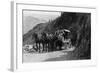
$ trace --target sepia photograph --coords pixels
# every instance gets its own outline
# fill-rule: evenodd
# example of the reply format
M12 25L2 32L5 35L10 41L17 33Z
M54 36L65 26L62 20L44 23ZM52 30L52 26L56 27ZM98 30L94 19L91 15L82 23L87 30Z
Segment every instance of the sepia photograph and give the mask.
M80 60L90 60L91 58L91 13L74 12L70 12L64 11L66 12L60 11L55 11L37 10L33 10L23 9L22 12L22 57L23 55L22 59L23 63L41 62L59 61L63 61Z

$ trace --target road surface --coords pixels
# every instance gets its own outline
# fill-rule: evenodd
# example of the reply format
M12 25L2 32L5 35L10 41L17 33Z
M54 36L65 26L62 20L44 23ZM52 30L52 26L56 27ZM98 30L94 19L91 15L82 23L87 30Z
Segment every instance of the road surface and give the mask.
M45 53L23 53L23 62L28 62L26 63L30 62L28 63L33 62L38 62L51 61L60 61L67 60L69 57L68 52L70 52L74 50L75 48L73 46L72 48L60 51L57 51Z

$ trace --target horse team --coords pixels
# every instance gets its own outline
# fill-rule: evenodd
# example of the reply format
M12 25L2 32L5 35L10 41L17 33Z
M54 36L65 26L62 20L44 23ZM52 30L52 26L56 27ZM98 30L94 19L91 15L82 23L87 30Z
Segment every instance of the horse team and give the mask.
M64 45L64 41L68 39L69 39L68 35L70 31L66 30L62 29L64 30L59 30L53 33L48 33L44 32L37 34L39 33L33 33L32 36L32 40L34 40L35 46L33 46L33 50L34 48L37 52L41 53L39 52L47 52L59 50L62 50L62 46ZM69 43L69 42L68 41L68 43Z

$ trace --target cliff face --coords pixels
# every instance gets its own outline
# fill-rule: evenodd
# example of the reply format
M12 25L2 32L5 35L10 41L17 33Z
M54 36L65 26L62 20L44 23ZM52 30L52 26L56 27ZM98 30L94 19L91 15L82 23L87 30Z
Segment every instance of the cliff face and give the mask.
M70 30L72 34L71 33L72 45L76 46L76 50L73 51L73 57L77 57L79 59L85 59L83 58L87 59L85 58L90 59L91 57L91 14L89 13L62 13L62 14L58 22L55 24L58 26L60 27L58 28L65 28ZM63 26L61 27L60 26L61 24ZM60 25L58 25L56 24L59 24Z
M60 14L62 15L54 20L50 21L46 23L39 24L35 27L29 31L29 32L24 35L23 36L24 45L26 43L31 43L32 45L32 41L31 39L32 33L36 32L39 33L44 32L48 32L52 33L59 29L67 29L71 31L71 35L72 45L75 46L76 46L76 50L73 52L73 56L77 57L78 58L83 58L81 59L87 58L89 59L91 55L91 51L90 53L91 49L91 14L89 13L74 13L68 12L64 12Z
M61 17L57 23L58 24L60 24L57 26L60 26L61 23L62 27L60 28L66 28L70 30L72 34L71 33L72 45L76 46L76 50L73 51L73 56L78 58L79 59L84 59L85 58L90 59L91 57L91 14L89 13L62 13Z

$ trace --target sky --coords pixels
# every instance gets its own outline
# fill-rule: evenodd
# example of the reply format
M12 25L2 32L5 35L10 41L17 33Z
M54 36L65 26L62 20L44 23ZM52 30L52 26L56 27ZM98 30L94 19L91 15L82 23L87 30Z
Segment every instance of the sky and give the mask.
M24 10L23 13L23 22L24 28L23 29L24 33L23 31L24 35L26 33L35 26L40 23L44 23L50 21L48 20L52 20L60 16L62 14L59 12L55 12L47 11L49 12L45 11L36 11L32 10L34 11L30 10Z
M27 10L25 11L23 11L23 15L26 16L32 16L36 18L46 20L47 21L51 19L55 19L56 17L60 16L60 12L55 12L47 11L49 12L45 11L36 11L32 10L34 11L30 10L29 11Z

